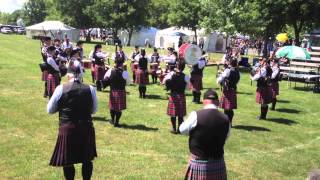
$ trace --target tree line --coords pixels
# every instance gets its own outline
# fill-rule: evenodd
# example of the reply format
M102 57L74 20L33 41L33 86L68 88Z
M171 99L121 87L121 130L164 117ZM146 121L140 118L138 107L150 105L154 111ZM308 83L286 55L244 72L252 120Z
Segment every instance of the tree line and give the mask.
M142 27L156 27L161 29L172 26L185 27L192 29L197 37L197 29L201 28L205 28L208 32L217 30L231 36L235 33L240 33L254 37L259 37L265 39L274 38L277 33L284 32L292 32L296 40L296 44L300 44L300 34L309 30L320 26L320 0L218 0L115 0L29 0L24 4L23 8L10 14L0 13L0 23L14 23L18 17L22 18L26 25L30 25L41 22L45 20L60 20L67 24L77 28L84 29L95 27L110 29L115 36L119 29L126 29L129 33L129 44L133 30L137 30Z

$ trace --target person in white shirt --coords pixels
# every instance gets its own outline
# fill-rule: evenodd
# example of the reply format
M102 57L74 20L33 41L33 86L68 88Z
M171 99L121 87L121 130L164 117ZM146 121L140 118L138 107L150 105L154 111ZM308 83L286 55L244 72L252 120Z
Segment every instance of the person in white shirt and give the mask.
M54 92L56 87L60 84L60 71L59 67L54 58L56 51L55 47L54 46L50 46L47 50L48 54L47 55L47 69L48 73L47 82L47 88L49 99L50 99Z
M203 77L203 71L206 65L206 60L204 56L205 54L204 50L202 53L203 56L199 59L197 64L193 65L191 69L190 90L191 89L193 93L193 102L200 104L201 94L201 90L203 89L203 85L202 81Z
M73 49L73 45L70 41L70 39L66 38L65 39L62 46L64 51L66 51L68 49L72 50Z
M82 163L82 173L83 179L90 179L92 175L93 165L92 160L97 157L95 137L95 132L92 120L92 116L97 110L97 100L95 87L83 84L78 78L78 69L74 66L69 66L67 76L69 82L58 86L55 91L47 106L47 113L52 114L59 112L59 129L57 141L50 162L50 166L63 167L63 170L65 179L74 179L75 175L75 171L74 164Z
M130 64L132 72L132 78L134 83L135 81L136 76L135 74L137 73L135 73L138 68L138 61L140 60L136 60L135 57L140 54L139 46L135 46L135 48L133 52L132 51L131 60L131 64Z
M71 58L68 65L70 66L71 65L75 66L76 69L77 67L78 73L77 71L78 75L78 78L82 81L83 79L84 69L80 61L81 57L80 59L80 51L78 49L74 49L71 53Z
M281 77L280 70L278 60L274 59L272 59L271 62L272 73L271 77L271 81L272 97L272 103L271 110L275 110L276 105L277 101L277 97L279 94L279 82L281 79L280 75Z

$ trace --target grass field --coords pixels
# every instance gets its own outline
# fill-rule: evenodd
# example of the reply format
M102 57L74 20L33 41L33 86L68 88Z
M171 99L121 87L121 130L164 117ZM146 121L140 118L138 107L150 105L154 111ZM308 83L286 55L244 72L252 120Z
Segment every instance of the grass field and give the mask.
M269 111L268 120L260 121L255 119L259 111L259 107L255 102L255 86L250 86L249 75L243 72L238 90L238 105L239 109L235 111L234 127L225 146L225 157L229 179L305 179L310 169L319 167L320 163L319 153L320 145L320 125L319 121L320 95L301 89L289 89L286 82L281 82L280 96L277 111ZM47 99L43 98L43 83L40 78L40 71L38 65L41 61L39 46L39 41L26 39L25 36L5 35L0 35L0 175L0 179L63 179L62 168L53 168L48 165L56 141L58 125L58 115L46 115L46 109ZM98 157L94 162L94 168L93 179L182 179L186 170L188 157L188 137L169 134L170 126L169 119L166 114L167 100L167 94L160 85L150 85L146 94L153 95L148 99L142 100L138 98L137 86L126 87L129 93L127 101L128 109L124 111L121 121L123 128L114 128L107 122L109 118L108 101L108 92L98 92L99 110L94 116L94 123L96 130ZM220 89L215 82L216 67L209 67L205 69L204 87ZM200 109L201 105L192 105L190 92L188 92L187 103L188 112ZM76 165L77 179L81 179L80 166ZM85 82L90 83L90 71L86 72ZM92 49L93 45L85 45L86 55ZM113 47L104 47L105 51L114 51ZM221 57L221 54L214 54L215 57ZM131 53L131 48L125 50Z

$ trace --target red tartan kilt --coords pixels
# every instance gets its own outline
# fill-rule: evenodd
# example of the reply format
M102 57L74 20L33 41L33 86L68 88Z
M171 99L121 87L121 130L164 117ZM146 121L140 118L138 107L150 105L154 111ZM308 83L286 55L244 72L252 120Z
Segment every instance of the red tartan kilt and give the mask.
M217 160L211 159L213 160L205 160L197 159L197 157L193 155L192 155L191 159L190 157L188 168L185 176L185 180L226 180L227 178L227 174L226 167L224 159Z
M46 70L42 72L42 81L47 81L48 75L48 70L47 72Z
M152 75L156 76L157 75L156 72L157 72L159 68L158 69L159 65L157 64L151 64L150 67L150 71Z
M101 66L95 65L95 78L97 81L102 80L103 80L104 76L106 72L104 66Z
M277 95L279 95L279 83L277 82L272 82L271 86L272 90L272 97L275 98L276 98Z
M168 107L167 110L167 114L172 117L184 117L186 114L186 99L184 94L171 94L169 97Z
M135 72L138 68L138 64L134 63L131 63L131 68L132 72Z
M50 96L54 93L55 89L60 83L59 84L59 79L58 75L48 74L47 81L47 91L49 96Z
M272 102L272 90L271 86L266 86L268 87L263 87L257 88L256 93L256 102L259 104L268 104Z
M145 85L149 83L148 73L147 72L140 69L137 69L135 72L136 77L135 82L137 84L141 85Z
M95 132L94 128L92 124L80 124L69 122L60 125L59 130L58 138L57 139L55 148L51 158L50 165L53 166L63 166L86 162L91 161L97 156L95 138Z
M231 89L229 90L223 90L222 95L220 101L220 107L223 109L228 110L237 109L237 98L236 91L235 89Z
M95 70L95 65L93 64L91 64L91 72L93 72L94 74Z
M198 92L202 90L203 89L202 76L200 75L191 75L189 87L190 90Z
M126 109L126 95L125 90L111 90L109 97L109 107L111 110L118 111L118 112L123 110Z

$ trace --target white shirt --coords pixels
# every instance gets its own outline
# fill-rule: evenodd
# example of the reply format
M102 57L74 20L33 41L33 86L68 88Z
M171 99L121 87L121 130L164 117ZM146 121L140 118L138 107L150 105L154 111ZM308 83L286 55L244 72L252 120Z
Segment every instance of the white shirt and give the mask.
M68 45L66 42L65 43L64 41L62 46L64 50L68 48L73 49L73 46L71 42L70 41Z
M139 62L140 58L144 57L140 54L139 54L135 56L134 60L137 62ZM150 58L146 56L143 56L148 60L146 61L150 62Z
M192 129L194 129L197 125L197 115L196 111L192 111L188 117L187 120L182 123L179 128L180 133L183 134L188 135ZM203 107L205 108L202 109L217 109L217 106L213 104L209 104ZM231 131L231 127L230 125L227 137L229 137Z
M125 62L127 59L128 59L125 53L123 53L124 57ZM112 56L112 60L115 60L116 54L113 54ZM120 51L116 52L119 53L119 52Z
M48 56L47 61L47 63L53 67L56 71L60 71L59 68L59 67L56 63L56 62L53 58L52 56Z
M172 77L175 72L173 71L169 72L164 78L163 80L164 84L167 80L171 80ZM186 83L186 90L190 81L190 77L187 75L185 75L184 79Z
M272 68L272 72L271 79L275 79L279 73L279 69L280 70L277 66L273 66Z
M228 68L226 68L223 72L217 79L217 83L220 84L222 82L223 82L224 79L229 77L230 75L230 69Z
M130 84L131 82L130 77L128 71L123 71L122 73L122 77L126 80L126 84ZM111 73L114 68L110 68L106 73L104 77L104 79L110 78L111 74Z
M79 60L75 58L71 58L72 61L73 59L74 65L74 66L80 69L79 78L82 78L84 73L83 71L84 67L83 69L82 65Z
M262 77L266 77L267 73L266 68L264 67L260 69L259 73L256 74L250 79L256 81L260 78Z
M63 85L59 85L55 90L47 105L47 112L50 114L52 114L58 111L58 102L60 99L62 95L63 91ZM90 86L90 88L92 99L93 105L91 111L92 115L93 114L97 111L97 102L96 89L94 87ZM75 79L72 79L68 82L71 82Z
M161 60L167 63L172 63L172 64L176 62L176 56L172 54L173 55L165 56L160 57Z

